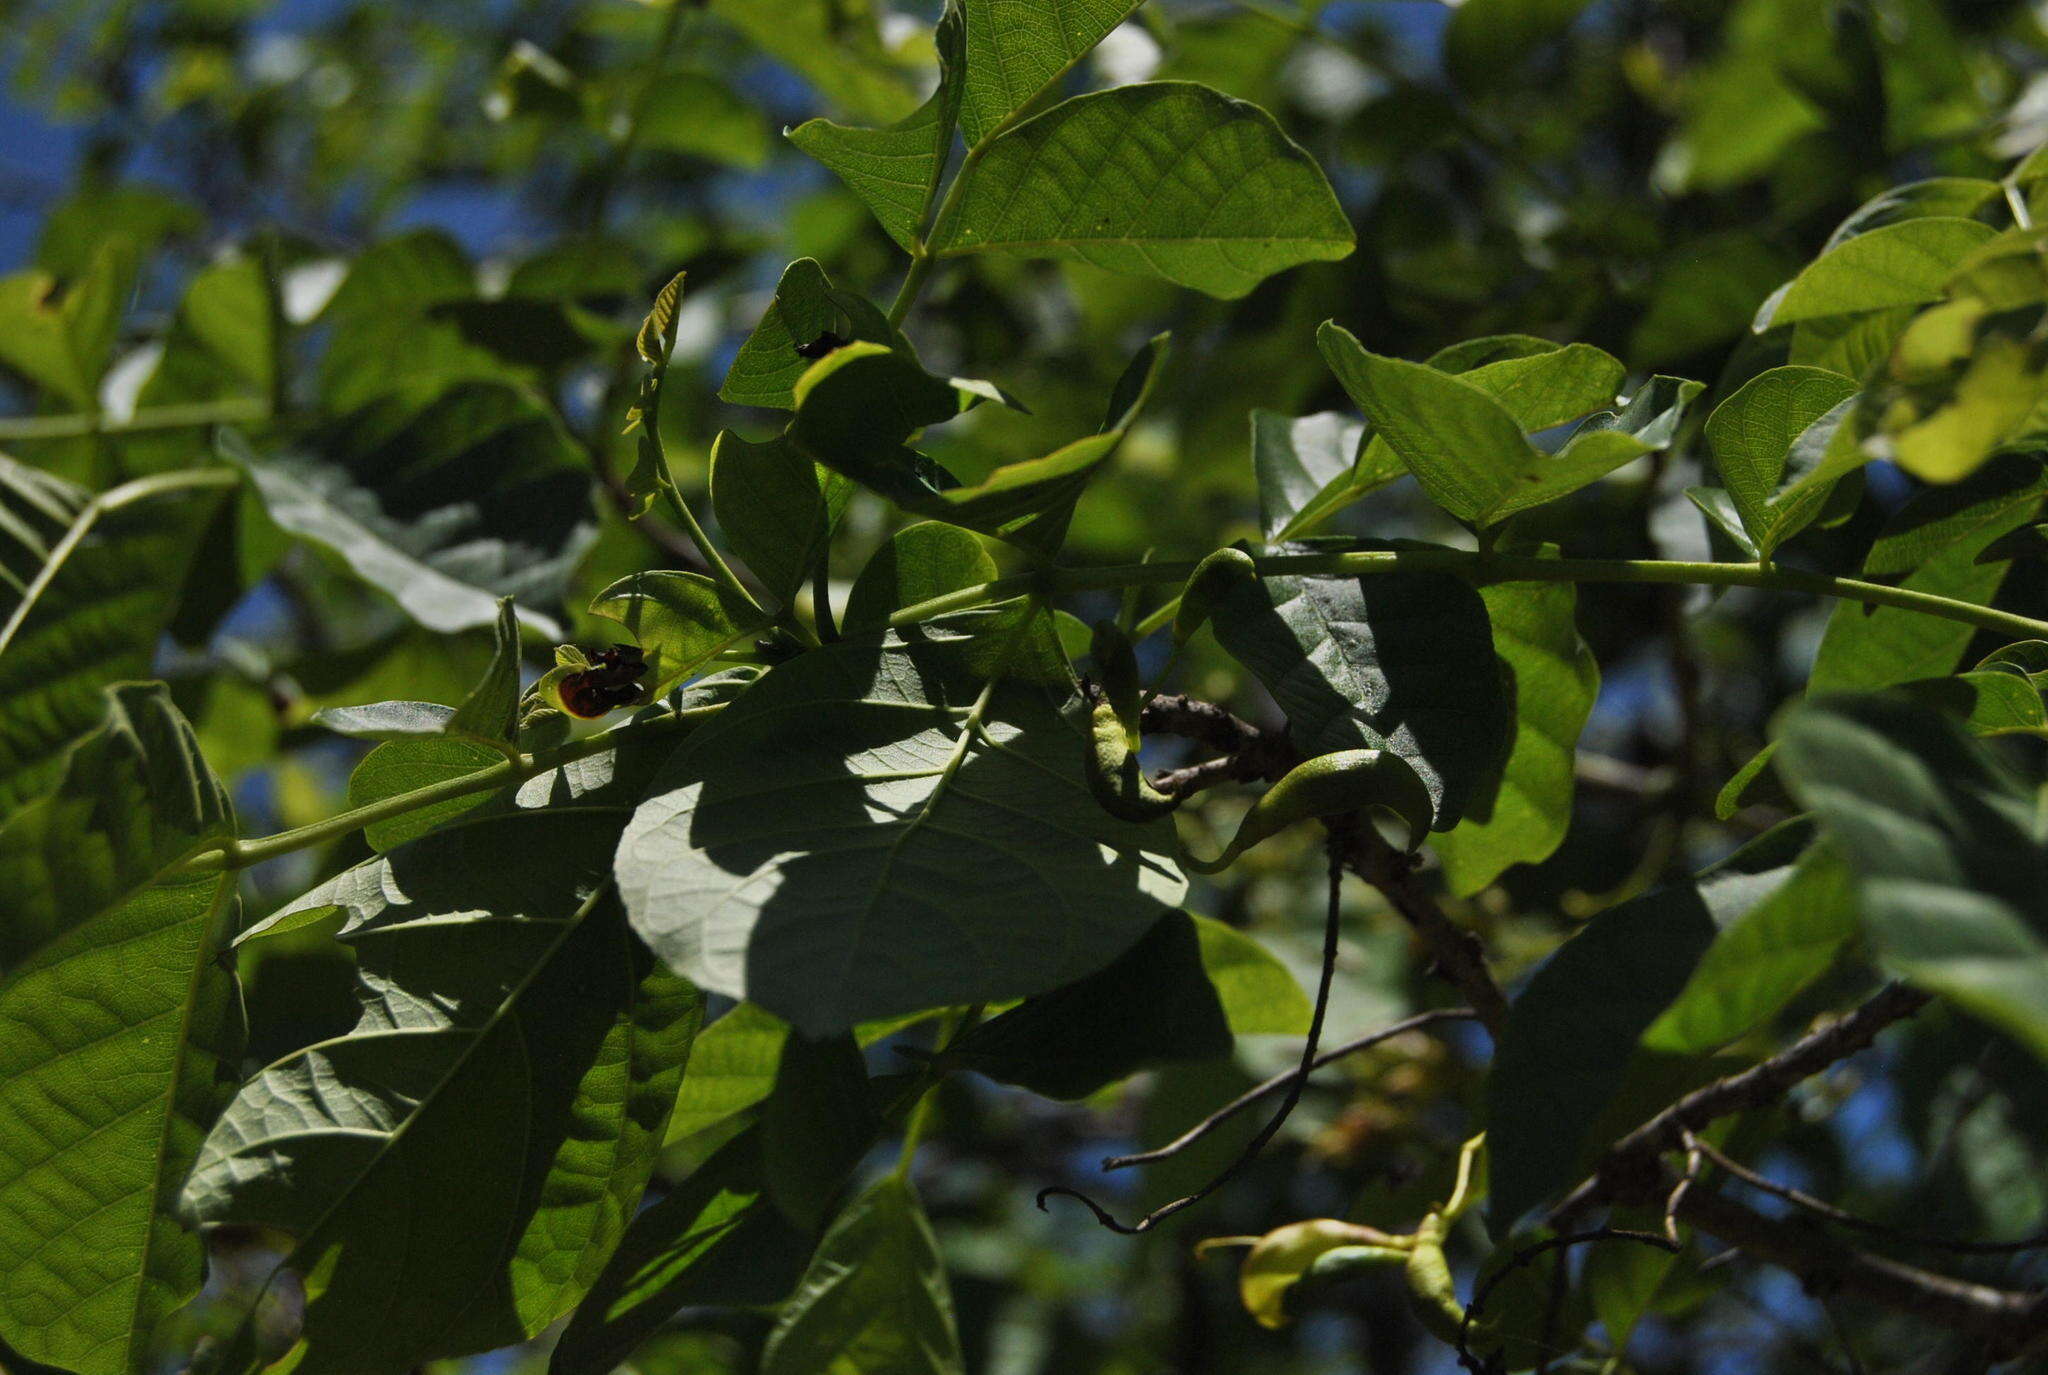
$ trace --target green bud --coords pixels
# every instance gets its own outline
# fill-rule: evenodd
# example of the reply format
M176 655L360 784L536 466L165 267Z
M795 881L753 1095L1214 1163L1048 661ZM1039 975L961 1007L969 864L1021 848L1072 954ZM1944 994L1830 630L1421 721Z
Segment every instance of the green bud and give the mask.
M1297 766L1259 797L1222 853L1211 862L1184 855L1184 866L1197 872L1215 874L1257 844L1302 820L1377 808L1393 813L1407 825L1410 849L1425 834L1433 818L1433 805L1421 780L1407 761L1390 751L1357 749L1319 755Z
M1135 822L1149 821L1169 813L1179 805L1179 799L1158 791L1142 774L1131 737L1112 702L1105 700L1091 710L1089 747L1085 755L1084 770L1088 787L1105 811L1118 818Z
M1255 560L1242 549L1231 547L1214 551L1202 560L1184 586L1171 633L1176 645L1184 645L1207 623L1217 602L1239 584L1256 576Z

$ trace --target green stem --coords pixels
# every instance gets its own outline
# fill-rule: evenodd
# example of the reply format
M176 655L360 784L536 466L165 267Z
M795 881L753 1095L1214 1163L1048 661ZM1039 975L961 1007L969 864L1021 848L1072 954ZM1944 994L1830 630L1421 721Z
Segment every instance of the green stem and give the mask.
M1357 576L1399 571L1444 571L1482 583L1517 581L1733 586L1807 594L1917 612L2021 638L2048 638L2048 622L1909 588L1758 564L1624 559L1552 559L1446 549L1404 549L1260 557L1254 560L1259 576ZM1058 594L1121 588L1135 584L1184 582L1197 568L1195 560L1047 570L1008 576L932 598L892 614L890 624L900 626L1034 591Z
M917 1097L905 1126L904 1137L892 1175L898 1179L908 1179L919 1146L931 1123L933 1092L945 1076L941 1070L932 1074L929 1081L917 1089ZM936 1049L942 1053L959 1034L979 1021L984 1009L984 1004L976 1004L964 1010L948 1009L941 1017L934 1041Z
M887 315L888 323L893 327L900 327L920 294L936 260L920 245L913 255L910 267L899 290L890 307Z
M111 420L99 412L0 418L0 443L121 435L222 424L253 423L269 419L272 413L271 402L262 398L248 397L140 408L125 420Z
M559 766L619 746L624 740L692 726L722 709L721 703L633 724L529 754L513 754L499 763L360 806L310 824L252 840L234 840L192 856L183 867L186 872L240 870L297 850L324 843L376 823L438 803L524 781Z

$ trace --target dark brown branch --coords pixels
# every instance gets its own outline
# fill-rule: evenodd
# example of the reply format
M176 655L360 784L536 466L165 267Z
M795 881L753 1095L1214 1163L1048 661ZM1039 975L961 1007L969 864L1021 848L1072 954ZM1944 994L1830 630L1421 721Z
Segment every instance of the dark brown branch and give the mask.
M1596 1174L1555 1209L1552 1216L1561 1218L1625 1194L1641 1199L1645 1180L1663 1176L1659 1156L1685 1147L1688 1138L1719 1118L1774 1104L1799 1083L1868 1047L1883 1029L1920 1011L1931 999L1929 994L1892 982L1854 1010L1745 1071L1716 1081L1688 1094L1621 1139L1604 1156Z
M1691 1147L1733 1177L1751 1187L1799 1207L1833 1223L1904 1244L1965 1254L2007 1255L2048 1248L2048 1232L2010 1242L1980 1242L1951 1239L1900 1228L1848 1212L1800 1190L1773 1181L1727 1156L1711 1143L1695 1136L1688 1139Z
M1455 985L1496 1042L1504 1031L1508 1004L1485 962L1484 948L1478 937L1449 918L1417 874L1412 857L1392 846L1367 824L1351 817L1344 826L1347 866L1384 895L1392 907L1410 924L1429 952L1438 972Z
M1213 1112L1171 1142L1154 1150L1104 1159L1102 1169L1111 1170L1152 1163L1180 1153L1238 1113L1302 1077L1305 1069L1298 1067L1274 1075ZM1305 1068L1310 1073L1346 1057L1406 1033L1448 1021L1473 1020L1475 1015L1470 1008L1428 1010L1318 1054Z

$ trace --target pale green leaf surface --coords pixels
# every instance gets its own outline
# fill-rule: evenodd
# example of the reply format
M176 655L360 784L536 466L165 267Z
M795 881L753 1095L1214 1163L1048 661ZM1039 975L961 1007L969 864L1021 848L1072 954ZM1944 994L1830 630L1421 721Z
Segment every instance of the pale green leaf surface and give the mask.
M703 574L659 570L631 575L605 589L591 602L591 613L622 624L643 650L650 669L641 682L655 694L692 672L720 652L759 634L770 623L767 615L722 584Z
M1856 393L1855 384L1844 376L1818 368L1786 366L1769 370L1751 379L1711 413L1705 431L1708 446L1745 530L1765 557L1816 517L1826 494L1826 481L1800 483L1821 465L1794 461L1791 454L1820 423Z
M1820 256L1762 306L1752 327L1758 331L1819 317L1867 313L1894 307L1918 306L1937 299L1950 273L1967 254L1995 237L1995 231L1979 221L1934 215L1890 224L1845 240Z
M127 685L108 692L106 723L80 743L57 790L12 812L0 838L0 1103L0 1340L29 1358L84 1375L124 1375L146 1366L156 1325L198 1290L204 1248L173 1217L177 1189L209 1125L233 1088L243 1031L234 979L214 959L236 895L233 874L176 874L185 858L232 835L227 796L198 755L196 741L161 685Z
M872 555L854 582L841 618L847 633L881 629L895 611L944 594L993 580L998 576L997 565L979 538L968 530L937 521L923 521L904 528Z
M1196 916L1194 920L1202 963L1222 1005L1228 1028L1233 1035L1304 1035L1312 1015L1311 1002L1292 970L1255 938L1211 918Z
M1093 47L1140 7L1141 0L964 0L966 69L960 120L969 147L979 143L1079 63Z
M775 668L680 750L653 786L621 840L615 868L635 929L674 967L708 990L751 999L816 1036L896 1013L1030 995L1075 980L1113 960L1185 892L1166 825L1116 822L1095 805L1080 774L1084 740L1066 684L1045 687L1014 679L987 690L969 665L977 653L1013 659L1018 632L1003 628L984 646L973 632L988 616L923 624L916 635L847 639Z

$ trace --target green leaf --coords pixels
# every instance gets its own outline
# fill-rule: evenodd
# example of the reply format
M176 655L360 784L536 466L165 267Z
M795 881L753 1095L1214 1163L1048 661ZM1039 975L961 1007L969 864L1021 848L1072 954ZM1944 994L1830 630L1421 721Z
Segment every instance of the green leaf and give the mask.
M1466 0L1452 14L1444 33L1444 62L1458 85L1475 91L1498 85L1526 63L1531 52L1563 36L1587 5L1589 0Z
M219 940L232 920L236 888L233 872L180 872L189 856L230 839L234 824L224 790L200 758L190 729L161 685L130 685L105 693L105 723L76 747L56 791L12 810L0 838L0 1103L0 1339L26 1357L84 1375L124 1375L149 1367L155 1326L197 1292L204 1249L172 1216L177 1190L207 1128L233 1088L243 1036L234 976L216 962Z
M1885 190L1864 203L1837 226L1822 249L1824 253L1853 238L1888 225L1930 217L1975 219L1985 212L2004 208L2004 191L1998 182L1980 178L1944 176L1916 181Z
M1213 624L1219 644L1263 682L1285 714L1294 744L1309 756L1356 748L1391 750L1415 767L1436 809L1435 829L1447 830L1460 819L1471 796L1493 775L1508 746L1512 718L1484 602L1465 580L1441 573L1398 572L1347 579L1276 577L1238 583L1216 603Z
M878 309L858 295L834 288L817 261L804 257L789 264L778 283L771 305L735 356L719 392L720 399L736 404L788 410L795 408L794 387L816 359L797 350L813 348L825 333L850 341L867 341L889 347L908 348Z
M520 688L520 643L517 623L510 598L501 601L498 620L493 629L493 651L480 680L457 708L424 701L389 701L358 706L317 709L310 718L314 723L344 736L384 740L459 735L483 741L511 742Z
M1778 735L1782 768L1796 796L1814 811L1845 852L1860 884L1864 934L1882 967L2000 1027L2048 1060L2048 918L2041 895L2048 890L2048 844L2034 787L2026 786L1960 728L1924 707L1878 698L1829 696L1804 705L1789 716Z
M1825 316L1871 313L1893 307L1918 306L1938 299L1952 270L1974 249L1996 237L1996 231L1979 221L1934 215L1887 225L1847 239L1825 252L1764 303L1752 325L1757 331Z
M835 1219L769 1337L762 1359L761 1375L829 1375L844 1371L885 1371L893 1375L960 1375L964 1370L949 1291L935 1238L909 1181L892 1174L879 1181Z
M560 638L560 627L534 608L559 604L572 572L595 536L589 478L571 439L545 410L507 385L461 386L416 413L387 400L315 432L303 449L263 458L233 433L222 435L221 452L249 474L276 524L329 550L424 626L445 633L496 622L500 596L516 597L521 620L546 637Z
M711 448L710 494L721 533L772 595L786 604L797 592L817 560L823 556L831 531L851 489L844 479L820 467L780 437L756 445L722 430Z
M1905 683L1894 689L1900 695L1942 711L1963 725L1973 736L1984 737L2013 734L2040 736L2048 732L2048 717L2039 688L2019 674L1994 671L1981 671Z
M1687 988L1710 948L1737 922L1791 887L1809 830L1794 823L1764 836L1692 880L1620 904L1595 916L1539 969L1513 1003L1488 1081L1489 1231L1501 1237L1527 1212L1585 1175L1591 1156L1609 1142L1595 1138L1594 1123L1625 1130L1636 1123L1603 1121L1622 1087L1645 1033Z
M61 283L47 271L35 269L0 278L0 364L79 411L98 411L98 393L136 273L135 253L127 243L109 240L95 254L88 270L74 281Z
M1481 528L1579 489L1623 464L1672 442L1679 414L1700 385L1653 378L1619 413L1589 421L1555 454L1543 454L1525 438L1525 422L1485 385L1432 367L1371 354L1344 329L1327 321L1318 332L1319 347L1335 376L1364 411L1375 432L1440 505L1459 519ZM1574 404L1587 392L1560 382L1575 376L1604 378L1607 373L1596 358L1562 359L1561 378L1528 388L1517 401L1534 418L1551 416L1566 397ZM1527 361L1512 360L1516 369L1495 386L1526 375Z
M769 1195L776 1209L807 1235L814 1235L831 1215L832 1206L880 1133L881 1120L871 1100L865 1062L855 1036L850 1031L814 1040L800 1034L789 1035L782 1048L772 1090L764 1102L760 1120L761 1156Z
M807 456L904 506L915 507L956 482L937 465L904 445L921 428L955 417L959 404L951 384L925 371L909 353L859 341L839 348L804 371L793 390L795 413L786 431L787 439Z
M789 1028L786 1022L752 1003L741 1002L710 1024L697 1038L668 1128L667 1144L673 1144L757 1105L771 1093Z
M1068 986L1031 997L961 1036L946 1054L946 1061L1053 1099L1080 1099L1151 1064L1224 1056L1234 1041L1221 1001L1204 965L1197 929L1188 914L1174 911L1161 918L1135 945L1106 967Z
M1560 845L1571 821L1577 742L1599 690L1598 661L1576 631L1576 591L1569 583L1501 583L1481 588L1498 655L1510 681L1514 716L1510 749L1490 798L1483 793L1467 805L1464 820L1432 842L1452 892L1462 896L1478 892L1514 864L1541 862Z
M983 142L1078 64L1100 41L1135 12L1143 0L1061 0L1049 7L1020 6L1001 0L964 0L966 69L960 122L970 148Z
M1193 917L1202 964L1222 1006L1231 1035L1306 1035L1313 1011L1308 997L1289 967L1256 939L1209 917Z
M1344 258L1355 245L1350 227L1319 167L1261 109L1192 83L1159 82L1119 88L1072 98L992 141L934 232L929 247L940 256L990 251L1082 261L1107 270L1156 277L1222 297L1241 297L1268 276L1304 262Z
M758 1131L747 1131L720 1149L684 1182L634 1218L608 1264L562 1334L550 1358L549 1375L608 1375L684 1306L764 1305L781 1301L795 1285L810 1254L809 1237L792 1226L767 1202Z
M0 702L0 816L50 787L63 771L63 750L105 717L103 689L117 682L148 676L208 523L223 504L226 473L194 472L140 478L97 497L0 454Z
M397 739L379 745L362 758L351 774L346 795L351 809L461 777L504 762L506 755L486 744L452 735L433 739ZM480 806L489 795L481 792L429 804L372 823L364 829L364 838L375 850L390 850L437 828L444 822Z
M905 504L921 513L990 534L1043 555L1052 553L1064 540L1075 507L1089 480L1111 459L1154 388L1168 355L1170 335L1162 334L1149 341L1118 380L1103 429L1043 457L999 467L978 484L948 488L912 497Z
M701 573L655 571L632 575L606 588L591 602L590 613L621 623L643 650L649 667L644 683L650 693L657 694L728 648L759 635L772 621L767 614L720 583Z
M1073 981L1112 961L1185 893L1168 825L1117 822L1094 805L1080 774L1085 743L1079 705L1065 681L984 683L973 662L979 654L1010 664L1029 651L1009 612L925 622L911 639L895 634L842 641L778 666L686 743L651 789L622 840L615 867L635 928L666 959L706 989L752 1000L817 1036L894 1014L1029 995Z
M842 615L842 629L849 634L883 628L894 612L938 596L993 580L999 575L997 565L979 538L963 528L935 521L915 523L895 533L869 560L855 580Z
M2039 518L2048 479L2037 459L2014 456L1992 462L1963 482L1922 492L1898 512L1872 547L1862 570L1863 577L1986 606L1997 594L2011 566L2007 561L1983 557L1991 544ZM1945 676L1956 667L1975 632L1968 626L1915 612L1843 602L1831 614L1808 681L1811 692L1880 688L1915 679Z
M542 808L501 811L436 832L347 872L299 900L298 907L340 907L346 918L339 937L355 951L363 1014L349 1034L291 1053L248 1082L208 1139L184 1192L186 1213L196 1223L271 1226L297 1241L286 1263L306 1284L305 1324L294 1370L402 1373L428 1359L468 1354L531 1338L574 1307L601 1271L645 1187L702 1010L702 995L652 961L629 933L607 882L607 860L632 789L598 789Z
M1368 432L1357 419L1333 411L1295 418L1256 408L1251 413L1251 455L1259 494L1261 529L1268 542L1280 542L1314 528L1325 517L1363 492L1353 490L1349 481Z
M1706 424L1706 439L1733 505L1757 551L1765 558L1816 518L1841 465L1857 466L1864 460L1844 422L1856 385L1844 376L1816 368L1785 365L1757 375L1713 411ZM1838 441L1849 444L1846 458L1830 461Z
M957 0L952 0L941 15L934 36L940 71L937 87L919 109L887 128L851 128L822 119L814 119L786 133L796 146L831 169L874 214L887 233L906 251L913 251L951 149L962 100L964 20Z

